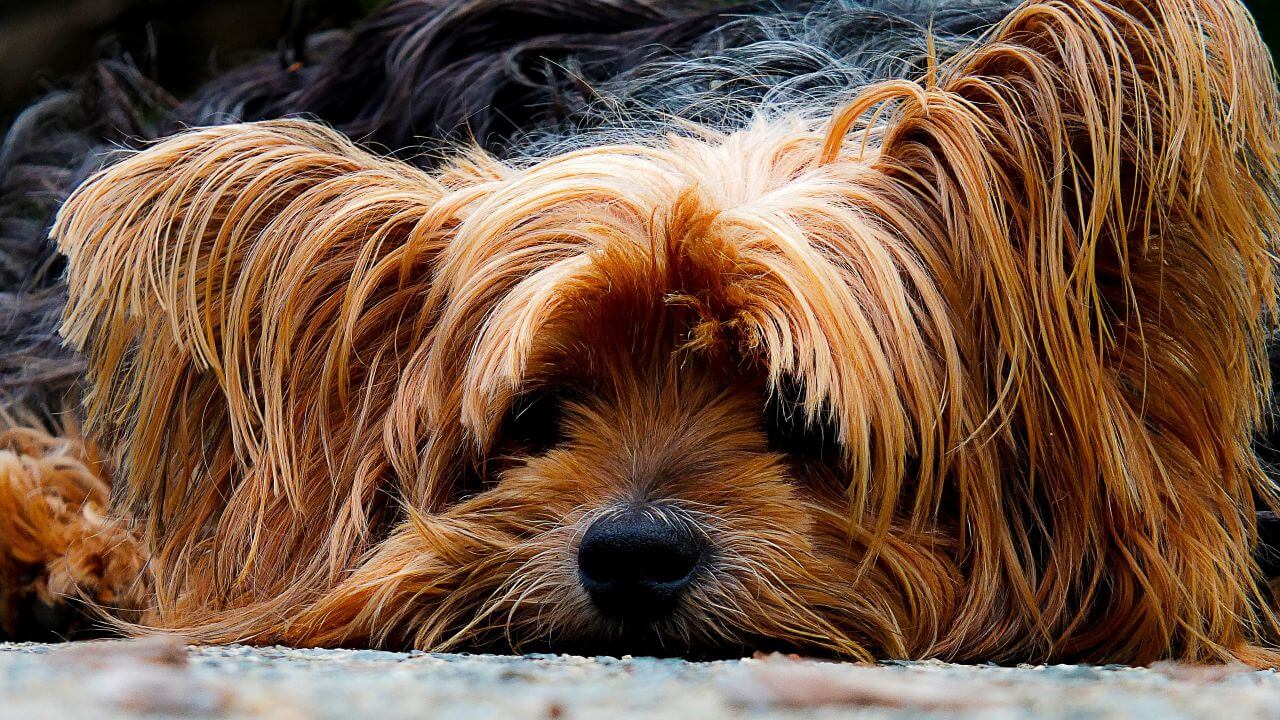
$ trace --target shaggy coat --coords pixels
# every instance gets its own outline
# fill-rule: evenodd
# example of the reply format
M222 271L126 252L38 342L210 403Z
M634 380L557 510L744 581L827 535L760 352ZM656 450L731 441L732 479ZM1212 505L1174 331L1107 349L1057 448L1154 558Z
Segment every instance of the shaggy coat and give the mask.
M444 648L591 649L719 654L770 646L846 657L1146 663L1161 658L1275 663L1276 618L1259 587L1253 508L1277 501L1251 447L1269 382L1265 348L1273 313L1279 106L1271 64L1248 15L1236 0L1028 0L957 56L928 61L918 77L862 86L833 112L768 113L739 129L704 127L508 163L476 148L429 172L368 152L323 126L292 120L192 130L155 145L93 176L63 207L53 233L70 266L64 335L87 359L85 415L115 474L116 512L135 521L151 560L143 624L204 640ZM575 575L576 548L589 524L639 500L696 529L714 552L673 614L641 626L597 614ZM531 407L556 410L529 428Z

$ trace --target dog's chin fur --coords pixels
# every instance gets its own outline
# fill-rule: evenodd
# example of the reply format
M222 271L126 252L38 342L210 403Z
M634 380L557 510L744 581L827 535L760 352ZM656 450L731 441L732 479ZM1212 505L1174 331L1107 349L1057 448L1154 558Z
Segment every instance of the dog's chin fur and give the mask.
M1277 500L1250 447L1268 378L1263 348L1274 306L1272 242L1280 233L1273 181L1280 169L1280 117L1271 66L1246 12L1234 0L1045 0L1023 4L983 43L909 81L874 84L833 117L769 116L740 132L596 146L517 167L475 150L434 174L364 152L333 131L298 120L198 129L166 140L94 176L64 206L53 232L69 265L65 336L87 359L86 413L117 477L115 509L135 519L150 551L154 590L141 628L179 631L197 640L450 649L559 649L716 656L764 647L863 659L941 656L960 660L1149 662L1164 657L1273 663L1276 621L1257 584L1253 503ZM697 534L708 549L672 615L631 627L598 614L577 578L577 548L589 524L636 502Z

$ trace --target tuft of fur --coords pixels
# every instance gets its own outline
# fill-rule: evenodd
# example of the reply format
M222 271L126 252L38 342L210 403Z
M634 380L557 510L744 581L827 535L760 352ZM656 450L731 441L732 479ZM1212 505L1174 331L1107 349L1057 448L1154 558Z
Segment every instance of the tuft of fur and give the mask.
M0 433L0 632L6 640L46 640L52 637L82 637L102 630L94 621L96 612L103 611L126 620L137 620L150 603L145 574L147 554L137 536L107 514L109 479L95 450L71 433L56 438L38 430L12 429ZM85 605L68 605L68 599Z
M1275 663L1276 619L1259 588L1253 503L1278 504L1250 446L1269 382L1264 346L1274 313L1278 99L1271 65L1247 13L1236 0L1036 0L1019 5L980 43L924 68L920 79L873 83L821 122L803 111L646 143L594 145L534 162L506 163L476 148L432 173L373 155L320 125L285 120L189 131L120 161L76 190L53 230L70 266L65 335L88 358L86 412L117 473L116 507L142 523L156 578L148 624L203 640L464 648L598 647L712 654L769 645L849 657L1146 663L1160 658ZM717 558L673 617L647 627L628 627L593 613L572 569L577 543L589 522L639 498L706 533ZM545 393L564 393L558 443L538 452L518 444L519 407Z

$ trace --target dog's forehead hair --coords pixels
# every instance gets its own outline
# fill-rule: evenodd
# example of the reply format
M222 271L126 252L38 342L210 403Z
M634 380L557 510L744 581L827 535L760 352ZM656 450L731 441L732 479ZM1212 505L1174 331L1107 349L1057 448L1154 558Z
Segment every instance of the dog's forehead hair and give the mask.
M609 344L630 349L652 337L674 338L673 348L765 368L771 386L789 376L801 379L803 410L811 419L834 407L845 436L874 424L900 426L906 408L937 408L937 397L903 399L899 395L937 386L931 376L935 352L918 339L938 335L948 313L940 297L924 296L917 280L925 274L902 238L875 219L867 162L816 166L821 136L781 123L710 139L673 139L665 148L596 148L553 160L510 177L469 215L445 253L441 276L453 289L442 319L443 334L474 348L464 372L463 424L476 431L493 424L512 390L527 386L542 357L587 361ZM664 323L659 333L647 321L655 316Z
M647 334L639 327L630 335L616 328L602 329L592 337L560 337L551 342L555 350L531 358L521 386L514 387L510 399L514 411L529 398L545 394L554 394L561 403L591 411L650 419L682 417L715 405L736 413L760 415L767 381L764 371L743 359L688 346L686 329L676 328L664 333Z

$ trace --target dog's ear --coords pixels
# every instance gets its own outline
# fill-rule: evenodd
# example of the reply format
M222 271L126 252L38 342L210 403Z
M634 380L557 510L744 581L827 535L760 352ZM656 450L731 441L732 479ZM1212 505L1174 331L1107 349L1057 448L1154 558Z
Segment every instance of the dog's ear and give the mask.
M1173 652L1184 657L1220 657L1243 642L1227 618L1253 618L1259 601L1246 573L1223 568L1251 568L1254 493L1275 502L1250 449L1268 374L1263 346L1275 301L1273 245L1280 232L1276 201L1280 118L1271 62L1246 10L1235 0L1045 0L1024 3L976 47L933 69L920 83L892 82L873 87L834 119L823 153L825 162L867 162L879 170L876 191L887 222L919 249L957 313L967 385L948 388L950 417L969 417L971 435L950 457L968 556L974 558L974 587L1011 589L975 597L960 620L1022 615L1074 653L1102 640L1077 633L1083 622L1102 633L1124 632L1129 660ZM1031 640L989 633L983 646L999 652Z
M482 161L433 176L362 151L333 131L297 120L199 129L163 141L106 169L76 191L61 212L52 233L69 260L70 299L62 332L88 359L87 408L92 430L111 448L120 467L117 500L147 522L160 574L160 604L175 608L178 594L208 592L215 599L191 597L190 606L234 604L228 588L242 578L262 596L291 579L325 577L359 554L372 529L392 521L397 493L387 485L395 475L382 444L382 420L395 410L396 381L423 343L434 321L430 282L433 264L474 188L484 184ZM223 587L183 588L183 575L226 580ZM203 572L185 572L187 563L207 563Z

